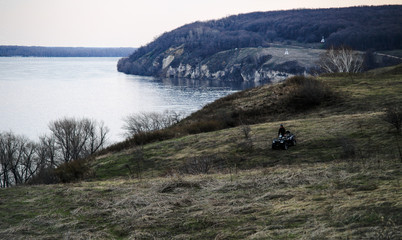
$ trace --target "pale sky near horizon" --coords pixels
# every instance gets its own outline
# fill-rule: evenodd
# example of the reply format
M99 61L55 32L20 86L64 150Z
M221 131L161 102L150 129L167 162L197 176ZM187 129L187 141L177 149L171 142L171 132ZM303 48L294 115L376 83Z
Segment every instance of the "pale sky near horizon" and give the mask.
M259 0L201 0L196 1L186 0L0 0L0 45L49 46L84 47L139 47L146 44L161 34L191 22L223 18L230 15L260 11L284 10L302 8L324 8L369 5L402 4L402 0L346 0L340 1L318 0L281 0L277 1Z

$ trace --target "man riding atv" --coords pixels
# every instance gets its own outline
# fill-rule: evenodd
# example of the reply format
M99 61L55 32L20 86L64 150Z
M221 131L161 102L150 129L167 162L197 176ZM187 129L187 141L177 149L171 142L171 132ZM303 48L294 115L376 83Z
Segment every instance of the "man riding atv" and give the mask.
M278 137L282 135L282 136L285 135L286 131L282 123L281 125L280 123L280 127L278 131Z
M289 146L293 146L296 145L296 136L289 131L286 131L283 125L282 123L278 131L278 138L273 139L272 145L272 149L282 149L287 150Z

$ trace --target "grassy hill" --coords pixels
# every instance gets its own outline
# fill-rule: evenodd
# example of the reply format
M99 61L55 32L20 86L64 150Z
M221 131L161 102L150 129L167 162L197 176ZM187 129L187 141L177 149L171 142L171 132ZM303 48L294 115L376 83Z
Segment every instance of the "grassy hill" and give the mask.
M402 105L402 65L358 75L340 75L322 76L310 82L302 78L294 78L278 84L262 86L233 94L208 105L173 127L178 137L104 154L89 162L90 171L88 180L69 184L23 186L0 190L0 238L7 239L87 239L91 238L100 239L401 239L402 226L401 207L402 193L400 184L401 176L401 164L398 152L395 130L383 120L386 107ZM274 151L270 149L271 141L276 134L280 122L297 135L298 144L286 151ZM198 126L203 123L218 126L220 130L195 134L186 134L178 130ZM318 94L319 102L304 97ZM315 88L315 94L305 92ZM301 82L309 82L308 87Z

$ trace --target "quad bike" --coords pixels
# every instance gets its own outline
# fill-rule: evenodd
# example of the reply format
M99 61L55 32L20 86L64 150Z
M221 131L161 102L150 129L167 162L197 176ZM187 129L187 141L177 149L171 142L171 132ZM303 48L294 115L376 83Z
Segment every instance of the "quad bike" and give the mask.
M281 134L278 138L274 138L272 142L272 149L276 150L277 149L282 149L286 150L291 146L295 146L297 141L296 140L296 136L288 131L282 136Z

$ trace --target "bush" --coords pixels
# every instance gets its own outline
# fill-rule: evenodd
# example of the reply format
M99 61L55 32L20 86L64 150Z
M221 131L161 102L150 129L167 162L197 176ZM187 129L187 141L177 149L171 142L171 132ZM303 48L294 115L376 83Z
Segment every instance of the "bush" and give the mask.
M323 103L330 103L336 100L337 96L330 88L320 81L313 78L309 78L302 76L295 76L297 77L288 78L285 83L285 86L289 88L289 91L285 100L285 106L291 108L295 110L305 110L319 105Z
M130 115L125 118L125 123L123 127L127 131L126 135L130 137L139 134L147 133L159 130L165 129L178 123L183 117L183 115L174 111L166 111L162 113L154 112L146 112L138 113Z
M222 123L222 122L215 120L204 120L206 121L201 121L192 123L186 127L187 132L190 134L195 134L199 133L208 132L219 130L223 128L224 127Z
M59 183L59 180L57 176L56 175L55 170L56 169L47 167L40 170L40 171L27 183L35 185L38 184L55 184Z
M130 139L131 145L131 146L136 145L142 145L153 142L166 140L169 139L173 138L175 135L174 131L173 131L169 129L165 129L161 130L158 130L136 134Z
M87 163L87 160L75 160L65 163L61 165L56 169L54 171L57 178L58 182L65 183L73 182L76 181L84 179L85 177L89 175L89 171L90 169Z
M186 163L180 168L180 172L187 174L207 174L210 170L212 168L213 162L216 157L217 156L203 156L201 157L194 157L187 159Z
M402 123L402 108L399 106L394 106L387 108L385 115L383 119L394 127L398 135L399 134L401 133Z
M29 184L49 184L66 183L73 182L81 180L90 175L90 168L87 163L88 159L82 159L80 160L73 160L69 162L63 164L56 168L51 168L49 167L41 169L38 174L29 181Z
M355 158L357 153L356 144L356 143L354 140L347 137L341 137L340 139L339 137L339 142L342 148L341 155L342 158L344 159L348 159Z

